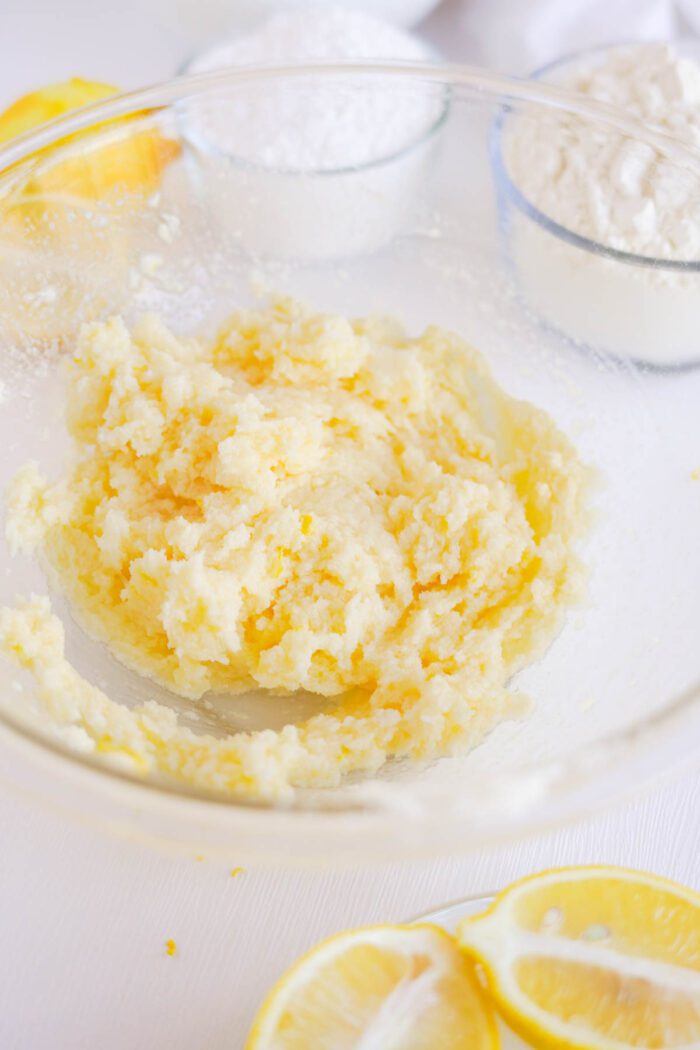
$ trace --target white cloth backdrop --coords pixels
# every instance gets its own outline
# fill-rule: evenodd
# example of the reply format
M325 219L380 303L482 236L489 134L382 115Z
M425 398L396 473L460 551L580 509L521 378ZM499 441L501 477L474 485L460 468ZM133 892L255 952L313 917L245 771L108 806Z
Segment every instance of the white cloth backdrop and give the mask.
M447 0L433 19L437 34L450 56L515 74L525 74L564 54L603 44L634 39L656 40L700 32L700 2L696 0ZM444 20L449 16L454 20L454 33L443 35Z

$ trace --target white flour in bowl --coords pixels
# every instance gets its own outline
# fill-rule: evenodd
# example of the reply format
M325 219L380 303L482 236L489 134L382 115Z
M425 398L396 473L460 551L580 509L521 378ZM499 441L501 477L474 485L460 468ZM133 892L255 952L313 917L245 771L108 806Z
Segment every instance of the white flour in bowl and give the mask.
M526 200L557 225L592 242L589 251L567 241L507 203L509 249L528 300L542 316L580 342L659 366L685 364L698 359L697 333L700 322L700 273L666 267L665 263L700 263L700 176L661 155L651 146L564 111L526 110L505 120L501 155L510 180ZM700 148L700 65L668 44L618 46L565 61L544 74L544 78L586 96L626 110L653 128ZM599 246L657 262L657 266L608 258L595 251Z
M652 258L687 261L700 259L700 180L662 157L650 146L601 129L568 114L554 112L546 116L526 117L514 121L506 142L506 165L511 178L527 199L557 223L607 247ZM700 65L666 44L633 45L591 54L555 69L544 77L583 95L621 108L659 130L700 148Z

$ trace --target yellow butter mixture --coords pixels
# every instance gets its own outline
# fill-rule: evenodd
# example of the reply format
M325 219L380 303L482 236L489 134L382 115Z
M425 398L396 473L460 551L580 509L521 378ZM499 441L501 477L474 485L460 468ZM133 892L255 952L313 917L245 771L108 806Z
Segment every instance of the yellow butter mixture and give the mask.
M261 797L278 797L297 787L335 785L345 773L376 771L391 756L427 759L471 747L511 710L510 678L550 643L581 581L573 546L580 529L586 473L569 441L542 410L509 397L495 384L481 355L452 333L433 327L414 339L390 318L349 319L313 312L291 299L277 299L267 308L236 312L214 341L180 340L152 316L130 331L119 318L85 328L68 367L67 422L76 450L68 476L50 484L31 463L20 472L9 493L8 535L15 548L40 545L82 624L125 664L184 696L263 690L292 695L302 690L328 698L323 713L288 727L216 738L183 727L170 709L152 702L130 710L81 677L63 656L63 628L42 596L0 612L0 642L37 677L41 700L55 721L81 726L96 750L128 755L140 769L157 771L195 785Z

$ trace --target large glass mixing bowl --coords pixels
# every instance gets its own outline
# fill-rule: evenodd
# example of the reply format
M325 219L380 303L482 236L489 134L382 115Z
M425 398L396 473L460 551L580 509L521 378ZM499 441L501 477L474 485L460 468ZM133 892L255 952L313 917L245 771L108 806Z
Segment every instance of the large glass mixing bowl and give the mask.
M690 205L700 197L700 158L622 115L539 82L517 82L461 68L400 65L349 65L280 70L241 70L184 79L92 106L9 145L0 154L0 364L2 379L0 489L30 459L55 478L71 452L63 423L61 362L81 322L119 312L128 320L155 310L179 333L211 331L226 315L271 289L294 294L317 307L347 314L393 313L413 331L430 322L454 329L483 351L504 389L549 411L596 471L592 520L581 554L588 571L587 593L543 658L518 676L517 687L534 701L527 717L504 723L471 753L418 768L401 762L336 789L303 791L282 807L199 793L165 778L145 777L88 748L83 733L49 721L30 677L1 658L0 782L108 828L191 851L289 863L452 854L524 834L605 804L691 759L700 737L700 371L654 372L606 345L547 323L528 301L522 252L516 268L501 237L489 145L498 116L548 121L556 111L605 140L641 142L664 160L665 192L674 171ZM303 703L262 697L213 697L206 708L168 693L124 668L80 629L55 590L51 598L65 625L68 656L81 673L128 707L153 697L173 708L186 726L218 734L284 724L298 716ZM4 537L0 541L0 606L49 586L40 560L11 553ZM668 318L669 282L653 280L654 268L614 259L614 267L628 266L624 295L642 330L658 295ZM320 101L342 120L354 120L345 163L323 164L312 138ZM700 316L700 259L673 275L682 304L674 340L696 341ZM370 113L388 102L404 122L378 138ZM598 316L590 331L604 331L607 301L592 299L561 317ZM271 152L250 147L250 114L262 114L271 140ZM229 112L233 129L247 120L247 138L215 136ZM540 225L532 267L543 267L549 233ZM577 295L602 283L597 281L557 285L557 295Z

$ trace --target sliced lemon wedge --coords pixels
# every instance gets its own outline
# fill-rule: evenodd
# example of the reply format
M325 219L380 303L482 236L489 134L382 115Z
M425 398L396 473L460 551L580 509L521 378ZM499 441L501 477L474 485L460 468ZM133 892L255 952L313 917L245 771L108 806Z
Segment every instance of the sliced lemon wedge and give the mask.
M463 921L456 936L462 949L483 967L496 1004L511 1027L535 1048L574 1050L671 1050L700 1050L700 895L662 878L612 867L584 867L551 871L524 880L506 889L484 914Z
M107 83L88 81L81 78L73 78L67 81L43 87L26 94L15 101L0 115L0 144L41 125L74 110L117 94L119 89Z
M84 136L77 134L62 142L81 140L80 146L74 144L71 155L55 161L51 150L45 154L44 170L26 184L23 196L37 198L59 194L88 199L100 199L112 191L151 191L156 187L163 169L179 152L178 144L159 133L155 127L143 128L118 120L108 123L114 133L112 141L96 140L96 145L86 149L83 143ZM74 78L68 81L40 88L20 98L0 115L0 144L70 112L118 94L118 89L114 85Z
M117 312L127 296L143 218L151 194L159 188L166 168L180 152L179 143L163 134L163 118L147 112L111 120L64 137L10 170L0 189L0 301L1 337L29 345L51 346L69 344L81 324L105 312ZM0 144L65 114L118 94L113 85L75 78L62 83L43 87L20 98L0 115Z
M499 1044L494 1014L485 1000L473 968L448 935L435 926L384 926L347 931L323 942L298 961L273 988L262 1007L246 1043L246 1050L308 1050L325 1047L335 1050L442 1050L495 1050Z

